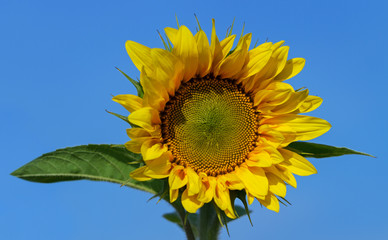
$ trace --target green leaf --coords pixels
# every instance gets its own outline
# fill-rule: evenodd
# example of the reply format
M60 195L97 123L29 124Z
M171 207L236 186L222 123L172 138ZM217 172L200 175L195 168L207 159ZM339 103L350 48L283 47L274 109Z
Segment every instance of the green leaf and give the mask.
M182 221L181 220L178 214L179 213L173 212L171 213L167 213L163 215L164 218L169 221L173 223L177 224L183 229Z
M124 147L113 145L102 144L104 145L85 145L60 149L43 155L14 171L11 175L33 182L48 183L86 179L96 181L106 181L120 184L155 194L161 189L163 183L158 180L154 180L142 182L134 180L129 177L129 173L139 167L139 163L130 165L129 162L141 161L141 155L130 152Z
M339 156L350 154L354 154L363 155L373 157L375 157L371 155L346 148L342 147L337 147L321 144L306 142L293 142L285 148L289 150L297 153L305 157L321 158Z
M134 85L137 90L137 92L138 96L142 98L144 94L143 88L142 88L141 84L137 81L133 79L126 74L118 68L116 67L117 70L121 73Z

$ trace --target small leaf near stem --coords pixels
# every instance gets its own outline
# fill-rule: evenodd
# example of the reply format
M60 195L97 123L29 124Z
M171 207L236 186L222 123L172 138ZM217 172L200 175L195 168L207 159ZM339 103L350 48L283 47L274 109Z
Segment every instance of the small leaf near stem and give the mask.
M175 209L179 215L180 216L183 227L184 230L186 234L187 240L195 240L195 237L193 231L191 227L190 220L188 219L186 219L186 212L181 204L180 198L179 198L174 202L170 204L175 208Z

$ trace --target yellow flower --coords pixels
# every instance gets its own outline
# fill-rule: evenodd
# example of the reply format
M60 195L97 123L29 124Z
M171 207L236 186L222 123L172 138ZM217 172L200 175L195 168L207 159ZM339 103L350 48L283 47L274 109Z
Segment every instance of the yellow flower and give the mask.
M301 71L306 61L301 58L287 59L289 47L283 45L284 41L276 43L266 42L250 50L251 34L246 34L239 39L236 47L232 50L235 35L231 35L220 41L217 37L213 19L213 26L210 44L205 33L200 29L194 36L186 26L181 26L177 29L169 28L164 29L173 46L171 51L156 48L152 49L132 41L126 41L126 48L130 57L140 72L140 82L144 90L144 96L124 95L115 96L113 100L123 105L130 113L128 121L137 127L126 130L132 141L126 142L126 148L133 152L142 154L145 165L132 172L131 177L140 181L168 178L170 201L175 201L181 193L182 204L188 212L193 213L206 203L213 201L230 218L236 218L230 198L230 190L241 190L246 192L250 204L256 199L267 208L275 211L279 211L279 202L277 197L286 197L286 183L296 188L296 182L293 174L305 176L316 173L314 166L303 157L284 148L291 142L301 140L309 140L319 136L329 130L330 124L324 120L299 114L309 112L317 108L323 100L319 97L308 95L308 90L295 91L292 86L282 81L293 77Z

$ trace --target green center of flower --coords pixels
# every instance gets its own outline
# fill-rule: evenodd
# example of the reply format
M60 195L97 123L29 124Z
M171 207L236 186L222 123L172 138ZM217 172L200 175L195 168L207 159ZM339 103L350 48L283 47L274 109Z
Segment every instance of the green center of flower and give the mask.
M164 142L167 144L174 157L174 162L180 165L189 166L197 172L204 172L212 176L223 174L233 171L235 167L244 162L249 152L254 148L258 135L258 113L254 108L251 98L237 85L232 80L226 79L217 79L206 77L202 79L195 78L185 83L183 83L174 96L167 102L164 110L161 114L162 124L162 134Z

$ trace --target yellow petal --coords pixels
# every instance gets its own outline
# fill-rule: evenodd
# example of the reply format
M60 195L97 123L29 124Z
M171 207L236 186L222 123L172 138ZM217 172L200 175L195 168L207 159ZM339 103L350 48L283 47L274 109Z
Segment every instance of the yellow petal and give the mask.
M316 174L317 172L316 168L307 160L303 157L296 153L285 149L279 149L285 160L285 161L280 164L281 166L285 167L291 171L293 173L302 176L307 176L312 174Z
M127 142L125 144L126 150L127 148L130 152L137 153L141 153L141 147L144 142L145 141L151 138L149 137L143 137L141 138L137 138Z
M275 148L277 148L282 145L287 140L283 135L283 134L277 131L271 127L267 125L263 124L261 124L258 130L261 137L260 136L259 141L264 142L264 144L266 144L270 145ZM290 142L294 140L295 139L291 139Z
M128 40L125 45L127 52L134 64L140 72L144 66L146 72L148 73L152 72L152 65L151 50L150 48L138 43L131 41Z
M225 209L224 211L227 217L232 219L236 219L237 217L235 214L235 212L232 207Z
M318 118L300 115L290 114L284 114L286 115L277 116L263 121L262 124L268 124L271 128L271 126L283 134L283 136L287 137L287 135L294 136L295 140L310 140L319 136L323 134L329 130L331 126L328 122L322 119ZM277 126L285 126L289 128L282 128Z
M306 88L306 90L295 92L291 92L290 91L289 96L285 102L269 110L273 114L282 114L291 113L299 109L300 107L308 96L309 91Z
M213 199L215 186L216 181L210 181L206 174L204 173L199 173L199 176L201 184L201 188L197 198L198 198L199 201L207 203L211 201Z
M284 161L283 157L277 149L272 146L263 144L261 144L255 148L248 156L247 165L251 167L269 167L274 164L277 164L283 161ZM256 164L252 163L256 161Z
M157 125L161 124L161 122L159 116L159 112L153 108L149 107L145 107L140 109L133 112L129 115L128 120L132 123L143 128L147 130L155 130Z
M246 66L244 73L241 77L243 78L247 78L261 71L266 65L271 57L272 53L272 50L268 48L264 48L259 46L254 49L250 50L248 53L248 63L244 66Z
M292 58L294 59L289 59L286 63L284 68L274 79L274 80L283 81L291 78L298 74L303 68L305 64L305 59L301 58Z
M169 99L169 97L166 89L160 82L151 80L146 74L145 71L142 71L140 77L140 82L143 87L144 91L144 95L143 97L145 106L154 108L159 111L163 111L165 104Z
M295 178L289 170L285 168L276 165L265 169L266 172L270 172L280 178L291 186L295 188L297 187L297 183Z
M168 27L167 26L164 30L167 36L173 45L175 45L177 41L177 39L178 29Z
M268 194L264 200L260 199L257 200L264 206L270 210L277 212L279 212L279 208L280 208L278 199L272 194Z
M147 137L151 137L151 135L147 130L140 128L132 128L125 130L127 131L127 135L132 139L139 138Z
M249 153L248 160L246 160L247 165L250 167L256 166L257 167L268 167L272 166L273 162L272 164L271 158L269 153L265 151L262 151L258 152L253 152Z
M283 180L275 175L275 174L268 172L267 171L266 175L268 179L269 183L269 191L281 197L285 197L286 193L286 186Z
M146 161L158 158L164 153L168 150L167 147L162 144L159 139L151 139L146 141L145 141L142 146L141 149L142 156L144 161Z
M263 169L258 167L254 168L250 168L239 166L241 167L236 167L235 173L240 179L243 183L246 188L253 196L266 195L268 191L268 181L265 175L265 173Z
M179 195L179 189L173 189L175 190L170 189L170 195L169 193L170 197L170 201L171 203L175 201L178 197Z
M204 31L200 30L195 36L195 38L197 43L198 53L198 66L197 73L201 78L209 73L212 62L212 57L211 50L210 48L208 39Z
M186 189L182 194L182 201L181 199L182 204L186 211L187 211L191 213L195 213L198 209L204 205L204 203L198 200L197 201L196 195L194 196L189 196L188 189Z
M213 69L211 70L214 70L214 68L224 57L220 43L216 34L215 25L215 21L216 20L212 19L212 27L211 42L211 46L210 44L211 51L213 58L213 64L212 62Z
M241 42L232 53L220 62L218 67L214 70L214 75L219 75L223 78L232 78L236 75L241 73L242 67L244 66L248 52L249 45L247 45L247 42L250 42L251 34L248 34L242 38Z
M232 208L230 198L229 191L225 184L222 180L217 180L215 188L214 200L218 207L222 210Z
M276 50L277 49L283 45L285 41L283 40L282 40L278 42L273 44L272 47L272 49Z
M160 127L157 127L155 131L147 131L146 129L140 128L133 128L127 129L127 134L131 139L146 138L160 138L161 136L161 134Z
M138 181L144 181L151 180L152 178L148 176L144 175L144 171L149 167L144 166L142 167L141 167L135 170L130 173L130 177Z
M255 198L255 197L248 192L247 193L248 204L251 205L253 202Z
M300 113L304 113L309 112L314 110L320 106L323 100L322 99L322 98L315 96L309 95L304 101L300 107L299 110Z
M232 49L235 37L237 37L234 35L230 35L232 36L227 37L220 42L221 50L222 48L222 53L223 57L227 56L230 52L231 48Z
M130 112L136 111L137 110L143 107L143 99L137 96L129 94L126 94L122 95L118 95L113 97L112 100L120 104Z
M242 37L240 38L236 48L238 48L238 47L243 45L243 43L244 41L248 48L249 48L251 42L252 36L252 35L253 34L249 33L247 34L246 34Z
M183 166L177 165L179 166L175 166L171 171L169 177L169 183L170 189L179 189L187 184L188 180L186 173Z
M171 164L168 153L163 153L159 158L147 161L146 162L148 169L143 173L153 178L159 179L168 177L170 173L171 168Z
M157 81L161 83L162 87L166 89L168 93L172 96L174 95L176 90L179 88L184 72L183 73L184 66L176 56L168 51L161 49L156 48L151 50L151 55L153 60L153 64L155 69L152 75L152 79L155 79L154 82Z
M269 109L271 109L286 102L290 97L291 93L295 92L292 86L289 84L281 82L270 82L265 88L257 91L254 96L254 104L255 106L259 106L261 111L266 108L269 107Z
M192 34L189 29L185 26L181 26L178 31L176 38L176 42L172 51L172 53L179 57L184 65L184 80L187 81L193 77L197 71L198 63L198 53L197 44Z
M282 71L286 63L288 54L289 47L285 46L279 48L274 51L270 59L267 63L266 66L255 75L255 80L259 82L266 79L272 79L278 74Z
M192 168L188 167L187 166L186 172L188 179L187 187L188 191L188 195L191 196L198 194L200 190L200 188L202 184L200 186L200 179L198 175Z
M239 178L234 172L223 175L225 176L225 185L226 185L228 189L233 190L240 190L244 189L244 185Z

